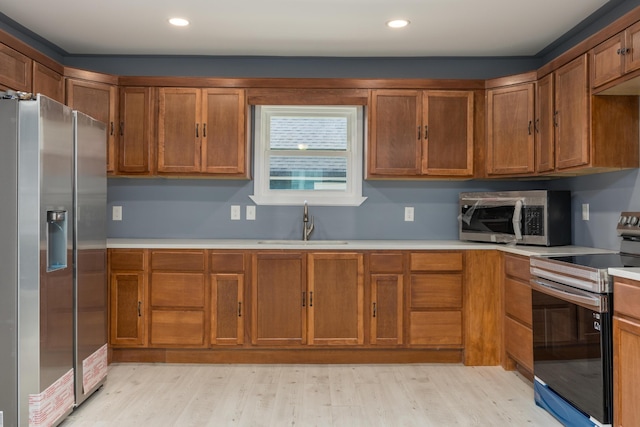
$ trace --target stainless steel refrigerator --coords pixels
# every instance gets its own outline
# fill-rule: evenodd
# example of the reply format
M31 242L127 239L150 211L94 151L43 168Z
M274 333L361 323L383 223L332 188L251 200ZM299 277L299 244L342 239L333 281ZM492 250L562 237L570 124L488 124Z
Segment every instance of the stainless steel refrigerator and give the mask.
M83 171L82 160L74 162L74 114L70 108L38 94L36 100L0 99L0 261L0 424L4 427L57 425L72 411L76 402L74 381L75 359L81 364L87 359L80 349L89 348L82 343L82 337L88 334L106 338L106 330L100 334L96 326L85 319L82 307L94 318L106 319L106 310L98 317L93 312L105 306L104 299L92 292L93 303L82 303L83 292L76 292L73 278L82 278L87 270L92 275L103 268L99 262L77 274L74 266L76 257L79 266L84 257L75 251L74 235L82 239L82 231L75 231L74 179L80 189L84 180L81 172L74 174L74 163ZM82 192L77 197L79 218L97 216L94 207L83 210L82 200L89 198ZM93 351L89 366L94 373L106 371L100 365L101 353ZM85 322L91 324L89 333L80 332ZM103 247L101 243L94 243L91 248Z

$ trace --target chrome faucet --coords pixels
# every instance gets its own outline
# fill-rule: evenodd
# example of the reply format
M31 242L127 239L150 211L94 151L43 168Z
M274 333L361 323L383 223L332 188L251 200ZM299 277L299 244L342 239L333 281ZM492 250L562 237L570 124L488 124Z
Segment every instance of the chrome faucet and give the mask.
M308 203L305 199L303 210L303 241L308 241L310 235L314 229L313 216L309 216L308 209Z

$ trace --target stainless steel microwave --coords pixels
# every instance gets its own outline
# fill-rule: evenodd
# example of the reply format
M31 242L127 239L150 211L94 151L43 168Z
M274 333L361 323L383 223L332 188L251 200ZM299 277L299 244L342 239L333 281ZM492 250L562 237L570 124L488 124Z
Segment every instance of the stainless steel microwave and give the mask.
M459 240L487 242L548 246L571 245L571 195L569 191L528 190L530 191L483 192L468 192L460 193L459 200Z

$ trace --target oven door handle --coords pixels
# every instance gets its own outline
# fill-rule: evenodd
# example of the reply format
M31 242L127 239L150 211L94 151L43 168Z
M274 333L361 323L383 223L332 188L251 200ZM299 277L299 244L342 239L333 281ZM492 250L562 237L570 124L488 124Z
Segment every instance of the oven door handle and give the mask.
M546 294L581 306L587 308L595 310L601 313L607 312L606 296L591 293L568 287L537 278L529 280L532 288L532 289Z
M517 240L522 240L521 220L522 216L522 208L523 204L522 200L518 200L515 204L512 220L515 238Z

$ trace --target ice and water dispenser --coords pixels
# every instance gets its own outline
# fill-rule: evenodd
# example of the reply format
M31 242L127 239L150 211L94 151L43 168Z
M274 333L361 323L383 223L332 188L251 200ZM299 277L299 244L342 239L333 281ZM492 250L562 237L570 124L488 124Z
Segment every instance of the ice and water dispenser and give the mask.
M68 215L66 210L47 210L47 217L47 272L63 269L67 267L67 251L68 247L67 228L67 221Z

